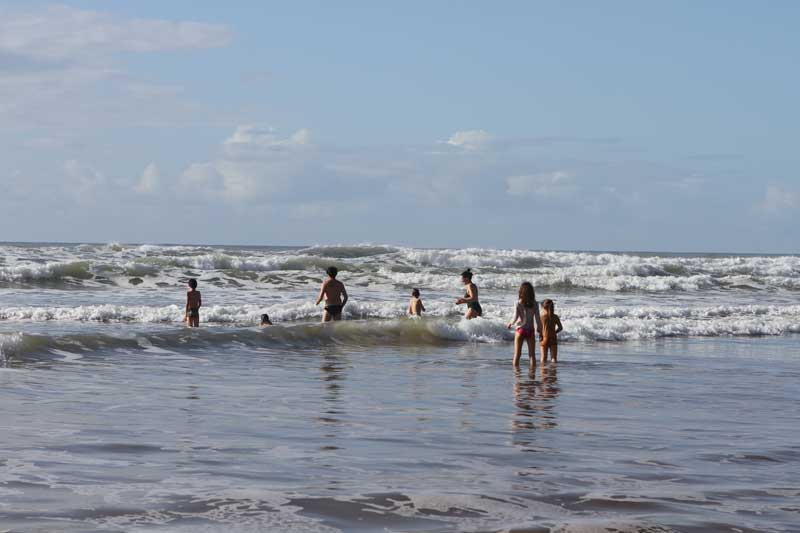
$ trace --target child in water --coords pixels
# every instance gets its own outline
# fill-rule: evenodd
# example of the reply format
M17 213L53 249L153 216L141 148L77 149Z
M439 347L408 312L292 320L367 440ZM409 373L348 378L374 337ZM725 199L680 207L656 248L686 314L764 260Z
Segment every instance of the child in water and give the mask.
M516 325L516 330L514 342L513 366L518 367L521 356L523 341L527 343L530 366L535 368L536 354L534 345L535 333L537 329L541 334L542 328L542 324L533 286L531 283L526 281L520 285L514 318L508 323L507 328L510 329Z
M272 326L273 324L270 319L268 315L268 314L265 313L261 315L261 319L260 326L263 327L268 326Z
M552 361L557 363L557 355L558 351L557 340L557 334L564 329L559 318L554 312L554 304L552 300L547 299L542 303L543 312L541 318L542 326L540 330L541 346L541 360L544 364L547 360L547 354L549 350Z
M201 296L200 292L196 290L198 284L196 279L189 279L188 284L190 289L187 293L187 299L185 311L185 321L188 323L189 327L199 327L199 309L202 304Z
M412 291L408 309L408 314L412 316L421 316L425 309L420 297L420 293L419 289L415 288Z

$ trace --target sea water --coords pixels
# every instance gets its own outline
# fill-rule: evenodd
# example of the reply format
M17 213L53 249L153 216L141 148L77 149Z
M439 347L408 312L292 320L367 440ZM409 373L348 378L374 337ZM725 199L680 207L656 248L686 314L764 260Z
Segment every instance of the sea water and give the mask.
M95 245L7 245L0 249L0 531L800 531L800 258L793 256L630 254L477 249L433 250L379 246L283 248ZM519 282L532 280L539 300L552 297L564 325L558 363L513 370L508 329ZM313 306L326 265L337 265L352 297L342 323L319 325L320 308ZM466 322L454 300L464 293L458 275L466 266L474 269L485 317ZM187 278L197 277L204 302L199 330L181 324ZM419 287L428 312L422 320L404 318L411 287ZM256 325L265 311L278 325L262 329Z

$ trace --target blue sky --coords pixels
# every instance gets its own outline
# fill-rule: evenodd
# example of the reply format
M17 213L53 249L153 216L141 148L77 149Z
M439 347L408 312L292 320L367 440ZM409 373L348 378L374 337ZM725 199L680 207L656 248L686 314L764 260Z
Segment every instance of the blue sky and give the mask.
M236 2L224 7L218 2L95 1L61 3L0 1L0 183L0 240L298 244L372 242L428 246L478 246L550 249L800 252L795 228L800 210L798 68L800 5L795 2L402 2Z

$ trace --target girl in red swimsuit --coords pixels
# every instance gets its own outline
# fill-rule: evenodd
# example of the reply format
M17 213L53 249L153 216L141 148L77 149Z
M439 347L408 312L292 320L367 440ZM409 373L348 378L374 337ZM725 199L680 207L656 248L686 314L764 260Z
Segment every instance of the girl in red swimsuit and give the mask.
M538 306L535 297L534 287L531 283L526 281L521 284L519 290L519 298L516 305L514 318L506 325L510 329L516 326L514 345L513 366L518 367L521 356L523 340L527 343L530 364L531 368L535 366L536 357L535 352L535 330L541 331L541 323Z

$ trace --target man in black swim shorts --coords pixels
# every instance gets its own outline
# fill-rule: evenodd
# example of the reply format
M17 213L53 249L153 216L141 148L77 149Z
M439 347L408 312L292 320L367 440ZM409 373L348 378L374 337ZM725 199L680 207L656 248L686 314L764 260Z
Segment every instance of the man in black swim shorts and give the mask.
M315 305L318 305L324 298L325 304L323 315L323 322L336 321L341 320L343 308L349 299L344 284L336 279L339 270L334 266L326 268L327 279L323 282Z

